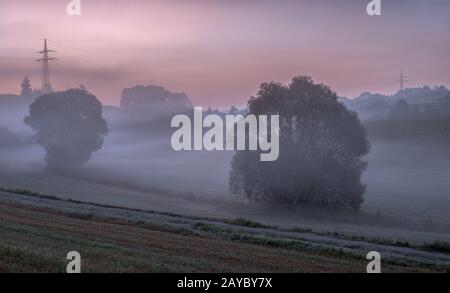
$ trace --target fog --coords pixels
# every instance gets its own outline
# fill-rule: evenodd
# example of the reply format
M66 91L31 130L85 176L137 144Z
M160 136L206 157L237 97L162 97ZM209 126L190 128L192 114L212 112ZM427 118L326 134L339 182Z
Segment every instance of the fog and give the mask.
M424 142L420 143L404 142L372 141L372 150L368 158L368 168L364 174L363 180L367 183L366 200L364 206L369 209L391 214L408 217L412 220L439 221L445 223L450 223L450 187L448 175L450 171L450 150L448 146Z
M173 151L170 146L170 136L160 136L136 139L125 134L112 132L105 141L104 148L96 154L91 162L87 166L92 172L104 175L113 176L123 181L143 185L156 186L170 190L191 193L195 193L199 196L218 197L230 197L228 190L228 175L230 168L230 162L233 152L184 151L180 152Z
M0 187L27 189L64 198L150 210L208 217L241 217L274 223L297 225L321 226L326 228L351 229L358 232L367 230L368 226L443 232L450 232L450 185L447 180L450 169L450 148L446 145L424 141L393 141L369 136L372 148L367 158L368 166L362 177L367 187L361 209L358 213L326 211L310 208L286 211L285 208L273 207L269 208L250 203L244 198L229 193L229 181L230 163L234 152L218 151L192 151L174 152L170 146L171 131L149 131L142 125L126 125L117 113L118 109L104 108L104 116L109 126L109 132L101 149L93 154L91 160L80 169L56 172L50 172L46 169L44 148L33 140L31 132L23 123L24 111L12 111L2 108L0 116L1 125L21 137L20 144L6 145L0 141ZM159 128L158 122L153 121L153 128Z
M112 131L106 140L102 149L94 154L92 160L86 164L81 171L56 174L48 173L44 162L45 152L42 147L36 144L29 144L18 146L0 147L0 186L24 188L48 194L94 202L111 203L151 210L156 209L152 201L155 196L163 200L167 199L167 205L172 204L174 199L180 198L191 203L192 207L182 206L177 212L183 214L190 210L198 216L225 216L227 209L231 214L246 217L245 211L241 214L231 211L236 203L247 203L245 199L231 194L228 189L228 178L233 152L176 152L166 148L169 142L168 137L131 138L128 134ZM413 145L405 143L372 142L372 150L367 159L369 167L364 174L363 181L368 186L360 213L385 217L394 225L409 221L416 223L421 227L426 224L443 227L450 227L450 184L448 184L448 174L450 170L450 148L437 145ZM134 198L123 194L128 191L139 192L139 197ZM151 198L149 204L141 205L142 196ZM108 199L110 190L116 188L117 192ZM157 207L165 210L170 210L164 204Z

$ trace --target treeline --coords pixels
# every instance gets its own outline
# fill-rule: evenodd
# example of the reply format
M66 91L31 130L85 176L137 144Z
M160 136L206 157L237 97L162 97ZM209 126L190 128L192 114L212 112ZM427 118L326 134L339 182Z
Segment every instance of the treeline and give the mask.
M437 143L450 144L450 117L416 117L418 118L406 119L391 119L372 121L368 121L364 123L371 140L376 139L382 139L391 141L394 140L403 140L412 142L429 143Z

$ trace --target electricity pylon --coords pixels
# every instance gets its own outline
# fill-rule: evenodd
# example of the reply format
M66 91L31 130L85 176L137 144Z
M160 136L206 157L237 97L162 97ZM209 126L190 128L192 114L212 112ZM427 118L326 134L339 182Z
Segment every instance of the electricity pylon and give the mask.
M56 53L55 51L51 50L48 49L47 44L47 39L44 39L44 49L36 53L42 54L42 58L35 60L41 62L43 62L42 73L42 86L41 91L44 93L49 93L53 91L53 90L50 84L50 76L49 65L49 61L54 61L58 59L51 57L50 58L48 53Z
M401 72L400 78L397 80L395 81L400 84L400 90L403 90L404 89L404 85L407 81L408 82L407 76L402 73L404 72Z

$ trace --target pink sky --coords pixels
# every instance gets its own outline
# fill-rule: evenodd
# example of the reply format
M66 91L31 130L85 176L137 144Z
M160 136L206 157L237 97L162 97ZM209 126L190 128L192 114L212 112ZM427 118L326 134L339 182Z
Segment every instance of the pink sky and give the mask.
M41 87L40 64L32 61L39 56L33 52L41 50L43 38L48 38L50 48L56 50L58 61L51 64L51 79L53 87L58 90L83 84L106 104L118 104L122 88L141 84L146 85L153 84L188 94L196 105L210 106L244 105L250 96L255 95L261 82L273 80L287 82L295 75L304 74L311 75L315 80L330 85L339 95L353 97L364 91L394 93L399 86L393 82L401 70L408 73L410 81L406 86L439 85L450 85L450 0L409 0L383 1L383 17L370 17L365 13L366 0L303 0L178 0L82 0L82 16L69 17L65 11L68 0L0 0L0 93L18 93L20 82L26 74L30 77L34 88Z

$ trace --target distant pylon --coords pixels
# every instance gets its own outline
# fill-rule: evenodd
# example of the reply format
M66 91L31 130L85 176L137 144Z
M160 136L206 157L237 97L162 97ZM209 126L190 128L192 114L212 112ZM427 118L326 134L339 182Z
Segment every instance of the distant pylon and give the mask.
M36 53L42 54L42 58L35 60L41 62L43 62L42 73L42 89L41 89L43 93L49 93L53 91L53 90L50 84L50 82L49 61L53 61L58 59L50 57L49 57L48 53L55 53L55 51L51 50L48 49L47 44L47 39L44 39L44 49Z
M400 90L403 90L404 89L404 85L407 81L408 82L407 76L403 74L403 70L400 75L400 78L397 80L395 81L400 84Z

